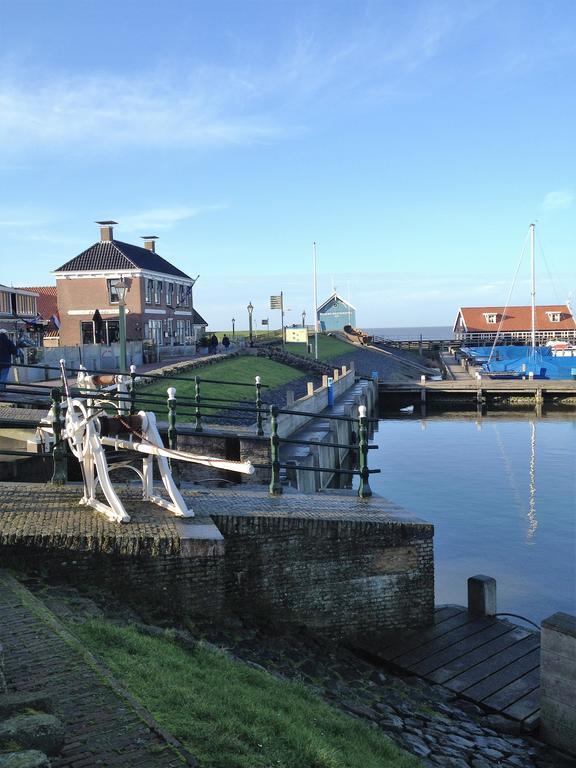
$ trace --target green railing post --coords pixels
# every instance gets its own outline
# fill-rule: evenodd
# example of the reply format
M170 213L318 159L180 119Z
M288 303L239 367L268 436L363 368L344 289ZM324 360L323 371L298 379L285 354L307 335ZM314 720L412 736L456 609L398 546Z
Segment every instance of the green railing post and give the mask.
M255 401L257 412L257 436L264 436L262 413L261 412L262 405L261 392L261 380L260 376L255 376L256 396L256 403Z
M168 398L168 442L170 450L177 450L176 406L176 388L170 386L167 390ZM177 461L169 459L169 463L173 478L177 487L180 487L181 480L180 475L180 468Z
M130 415L135 415L136 411L136 394L135 387L136 371L136 367L133 363L130 367L130 377L131 381L130 388Z
M359 446L359 463L360 481L358 493L360 498L366 498L372 496L372 491L369 484L368 455L368 429L365 404L359 407L359 428L358 432Z
M278 417L278 407L273 404L270 408L270 436L271 458L271 479L269 489L270 495L281 495L283 491L280 480L280 442L278 434L277 415Z
M194 377L195 387L195 393L194 397L195 403L195 430L198 432L202 432L201 414L200 407L200 381L199 377Z
M54 438L53 455L53 474L51 479L51 483L57 485L62 485L66 483L67 475L67 465L66 446L61 437L61 413L62 393L60 388L51 388L52 410L52 425Z

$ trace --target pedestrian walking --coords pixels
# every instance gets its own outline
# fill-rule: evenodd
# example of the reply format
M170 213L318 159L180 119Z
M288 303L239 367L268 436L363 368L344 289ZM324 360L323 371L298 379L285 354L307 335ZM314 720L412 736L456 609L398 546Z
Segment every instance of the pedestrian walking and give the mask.
M227 351L230 345L230 340L228 336L226 335L224 335L222 339L222 344L225 350L226 351Z
M7 381L12 363L12 356L17 355L18 351L16 346L9 337L6 329L1 328L0 331L0 392L5 391Z

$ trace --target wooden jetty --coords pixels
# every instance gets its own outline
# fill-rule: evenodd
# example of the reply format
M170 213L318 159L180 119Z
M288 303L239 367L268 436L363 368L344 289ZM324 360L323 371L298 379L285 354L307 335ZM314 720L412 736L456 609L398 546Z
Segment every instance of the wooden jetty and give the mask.
M453 356L442 353L441 361L444 374L447 378L437 381L426 378L409 381L378 381L380 406L415 405L425 405L429 407L450 409L474 406L478 408L485 408L514 405L538 408L546 404L572 407L576 406L576 381L572 380L513 379L507 380L495 380L485 377L478 378L475 374L475 369L468 370L459 365Z
M401 672L414 674L445 687L486 710L506 716L521 723L526 730L533 730L539 720L540 690L540 634L496 617L471 615L464 607L449 605L435 608L434 623L418 631L382 642L375 638L369 638L354 645L373 658L387 663Z

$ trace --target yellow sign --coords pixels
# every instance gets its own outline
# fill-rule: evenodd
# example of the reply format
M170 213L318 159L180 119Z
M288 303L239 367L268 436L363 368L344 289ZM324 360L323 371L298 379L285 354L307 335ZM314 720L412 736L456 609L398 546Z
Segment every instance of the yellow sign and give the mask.
M301 343L308 343L308 333L307 328L297 327L295 328L285 328L285 341L288 343L292 342Z

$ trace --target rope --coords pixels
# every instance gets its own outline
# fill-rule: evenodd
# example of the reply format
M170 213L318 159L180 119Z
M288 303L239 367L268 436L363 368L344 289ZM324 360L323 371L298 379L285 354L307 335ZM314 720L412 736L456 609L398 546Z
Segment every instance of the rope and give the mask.
M540 632L540 626L531 620L523 616L517 614L501 612L493 615L496 616L505 616L512 617L520 619L529 624L533 625Z

